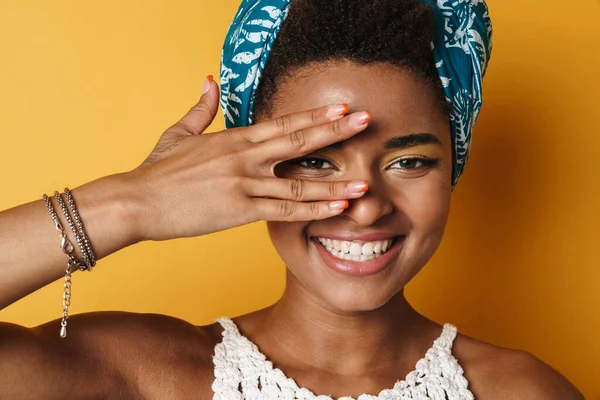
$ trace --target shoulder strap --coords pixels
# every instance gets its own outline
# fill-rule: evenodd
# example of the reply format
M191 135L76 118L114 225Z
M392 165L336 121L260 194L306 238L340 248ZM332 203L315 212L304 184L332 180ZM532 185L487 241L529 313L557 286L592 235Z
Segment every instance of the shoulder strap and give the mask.
M214 373L215 378L212 385L212 389L214 393L213 400L221 400L242 399L242 395L239 389L241 382L241 376L238 363L239 360L235 345L236 342L235 337L241 337L239 330L233 321L229 318L222 317L216 320L223 328L222 337L222 341L215 346L213 355Z
M216 320L216 322L220 324L223 329L223 330L222 334L223 338L230 337L238 337L242 336L237 326L233 321L233 320L227 317L222 317Z
M449 324L445 324L442 331L441 335L434 342L433 347L440 351L447 354L451 354L454 341L457 335L457 328L453 325Z

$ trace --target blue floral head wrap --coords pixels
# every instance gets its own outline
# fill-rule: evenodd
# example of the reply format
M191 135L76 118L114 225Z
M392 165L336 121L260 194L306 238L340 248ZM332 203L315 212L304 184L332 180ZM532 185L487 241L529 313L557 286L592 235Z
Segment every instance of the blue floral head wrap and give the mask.
M472 133L482 105L482 82L490 58L492 46L492 26L485 0L420 0L425 4L432 6L437 28L437 37L432 46L435 62L447 99L452 105L450 117L454 159L452 186L457 184L469 155ZM273 45L289 10L291 0L243 0L227 35L222 53L221 78L222 93L221 102L227 128L251 125L255 93Z

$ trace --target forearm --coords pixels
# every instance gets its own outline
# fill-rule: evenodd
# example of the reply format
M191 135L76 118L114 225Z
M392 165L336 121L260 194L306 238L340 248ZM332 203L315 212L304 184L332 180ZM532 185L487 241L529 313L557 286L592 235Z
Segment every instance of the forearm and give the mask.
M68 259L60 247L60 235L56 228L42 199L1 212L0 213L0 310L32 292L64 276ZM139 240L136 230L136 211L139 207L135 189L130 185L125 173L102 178L72 190L75 201L86 231L98 260L123 248L135 243ZM81 253L56 201L52 199L53 204L69 239L75 245L77 257L81 259Z

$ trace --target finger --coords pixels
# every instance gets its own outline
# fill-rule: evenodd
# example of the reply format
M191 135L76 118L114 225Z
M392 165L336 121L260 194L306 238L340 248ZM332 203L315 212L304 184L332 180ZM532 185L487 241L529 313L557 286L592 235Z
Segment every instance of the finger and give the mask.
M332 122L345 116L348 112L348 104L337 104L292 114L281 116L271 120L260 123L246 129L240 130L240 134L247 140L254 143L259 143L275 137L287 135L294 131L307 129L313 126L317 126Z
M255 146L248 150L248 157L257 160L263 159L269 164L272 172L276 164L308 154L333 144L347 139L366 129L370 121L370 115L369 111L364 111L355 113L326 125L295 131L287 135L271 139Z
M219 102L219 87L213 79L212 75L209 75L204 82L203 93L198 103L192 107L182 119L168 130L172 131L184 133L191 135L198 135L208 128L214 119L217 113Z
M317 182L297 179L265 178L267 179L249 179L244 182L245 192L248 196L286 200L291 200L299 202L349 199L356 198L363 196L368 189L368 183L365 181L321 182Z
M325 201L306 203L298 202L287 200L261 199L252 199L256 207L257 213L255 220L291 222L319 220L329 218L341 214L348 206L348 200L334 201Z

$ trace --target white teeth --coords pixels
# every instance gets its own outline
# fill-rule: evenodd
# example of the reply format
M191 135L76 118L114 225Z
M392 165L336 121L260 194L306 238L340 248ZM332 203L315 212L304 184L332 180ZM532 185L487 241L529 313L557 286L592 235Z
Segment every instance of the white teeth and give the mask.
M358 256L362 254L362 248L360 244L356 243L352 243L352 244L350 247L350 254L354 256L354 255Z
M341 251L344 253L349 253L350 249L349 247L349 243L347 241L343 241L342 243L341 241Z
M342 241L325 238L317 238L321 245L337 258L359 262L367 261L381 256L392 246L392 239L360 243L351 241Z
M362 255L368 256L373 254L374 246L372 242L366 242L362 247Z
M380 254L382 249L382 245L381 242L376 242L373 250L375 254Z

